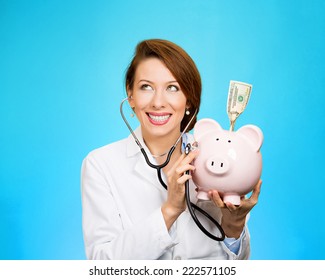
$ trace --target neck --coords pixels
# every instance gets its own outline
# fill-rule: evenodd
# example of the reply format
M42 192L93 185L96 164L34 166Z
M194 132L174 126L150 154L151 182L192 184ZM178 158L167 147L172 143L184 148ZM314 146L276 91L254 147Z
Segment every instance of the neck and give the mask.
M157 156L157 161L159 162L161 158L162 160L166 159L167 155L171 148L175 143L180 136L180 132L178 132L173 135L150 137L143 135L143 138L146 145L150 151L152 155ZM179 142L174 153L178 151L180 151L181 141L179 141Z

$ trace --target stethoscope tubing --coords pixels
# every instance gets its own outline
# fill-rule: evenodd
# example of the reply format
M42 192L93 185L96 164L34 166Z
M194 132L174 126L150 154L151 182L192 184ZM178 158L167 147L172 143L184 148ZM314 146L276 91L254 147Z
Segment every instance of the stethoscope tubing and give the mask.
M221 226L214 218L201 208L195 204L190 201L189 181L187 180L185 183L185 194L187 206L192 217L194 221L201 231L209 237L214 240L219 241L223 241L225 238L225 234ZM159 165L154 164L149 160L148 156L136 135L131 127L128 122L123 112L123 103L129 99L128 97L123 99L120 105L120 111L122 118L127 126L140 150L143 155L148 166L157 170L157 176L160 183L167 191L168 187L162 177L162 169L168 164L175 149L178 143L189 126L193 120L197 112L197 109L194 114L176 142L170 149L167 155L165 162ZM216 225L219 231L220 231L221 237L216 236L212 234L208 231L206 229L201 223L197 217L194 209L198 211L202 214L208 219L215 225ZM185 149L185 153L188 154L190 151L190 144L188 144ZM189 170L185 173L189 174Z

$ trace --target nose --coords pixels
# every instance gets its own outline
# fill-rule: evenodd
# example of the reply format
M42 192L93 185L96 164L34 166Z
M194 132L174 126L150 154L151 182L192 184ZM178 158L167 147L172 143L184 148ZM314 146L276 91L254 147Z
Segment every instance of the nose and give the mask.
M158 108L164 107L165 103L165 93L163 89L157 89L154 93L152 98L151 103L153 107Z
M229 170L230 166L230 165L227 159L219 157L212 157L208 159L206 163L206 167L208 170L209 171L214 174L219 175L225 174Z

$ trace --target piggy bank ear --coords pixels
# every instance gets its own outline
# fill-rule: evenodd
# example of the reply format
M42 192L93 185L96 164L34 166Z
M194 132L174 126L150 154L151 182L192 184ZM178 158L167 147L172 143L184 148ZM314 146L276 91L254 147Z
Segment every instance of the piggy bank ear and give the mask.
M261 129L254 125L246 125L242 127L236 132L245 136L253 146L254 150L257 152L259 151L262 145L264 137L263 136Z
M194 137L198 142L200 138L201 138L206 134L212 131L221 131L222 129L218 122L212 119L202 119L198 121L197 122L194 127Z

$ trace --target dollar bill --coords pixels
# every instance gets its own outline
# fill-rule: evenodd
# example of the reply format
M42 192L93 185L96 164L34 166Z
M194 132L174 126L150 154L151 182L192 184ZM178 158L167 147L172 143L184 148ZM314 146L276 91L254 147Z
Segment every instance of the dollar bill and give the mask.
M230 122L230 130L233 131L235 123L240 114L244 111L248 103L252 88L252 85L250 84L245 83L237 81L232 81L231 79L228 92L228 94L227 111Z

